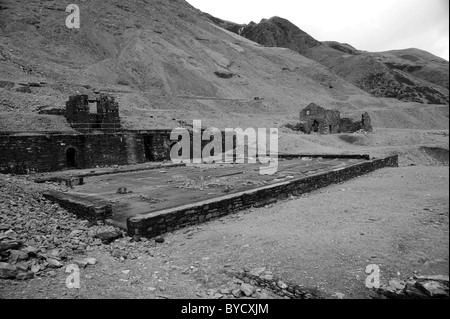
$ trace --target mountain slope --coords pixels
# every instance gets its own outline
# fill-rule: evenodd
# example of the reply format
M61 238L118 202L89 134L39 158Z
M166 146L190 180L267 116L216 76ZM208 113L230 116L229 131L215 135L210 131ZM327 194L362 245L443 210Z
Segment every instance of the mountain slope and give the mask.
M286 41L297 50L304 51L304 55L287 48L265 47L237 34L252 31L249 27L216 20L215 24L209 17L182 0L137 0L127 3L117 0L80 0L81 27L78 31L65 28L66 7L72 0L37 0L23 1L3 0L0 5L0 131L69 131L70 127L63 116L39 114L54 108L63 109L69 95L107 93L113 95L119 103L122 124L125 129L168 129L191 124L194 119L201 120L203 125L224 128L270 127L280 129L280 152L293 153L365 153L377 156L400 152L404 164L417 163L419 148L426 145L448 149L449 108L445 105L426 105L373 96L346 80L325 63L347 59L351 70L353 59L361 61L361 69L367 66L364 54L346 44L332 43L318 43L303 32L294 32L296 38L302 44ZM286 128L286 124L298 122L300 110L313 102L326 108L340 110L343 117L360 117L365 111L371 115L376 134L360 136L365 145L350 144L334 135L304 135ZM369 61L384 71L389 67L369 55ZM433 74L421 74L424 80L446 81ZM423 59L428 66L429 60L425 53L415 54L412 59ZM264 25L279 28L279 23L265 21ZM290 27L281 31L277 37L287 34L292 25L286 24ZM316 54L315 61L305 56ZM440 61L436 61L435 68L441 69ZM420 158L419 163L429 163Z
M40 110L53 107L62 108L69 95L77 93L91 94L95 91L109 92L117 97L126 128L172 127L180 121L196 118L222 125L242 121L246 123L261 122L265 126L276 120L273 114L297 116L299 108L315 102L326 106L352 110L361 106L351 100L364 100L369 105L379 106L383 103L328 71L325 67L293 51L280 48L265 48L216 26L204 17L202 13L181 0L138 0L125 4L121 1L106 1L93 0L80 3L81 25L80 30L66 29L64 21L68 14L64 10L69 1L34 1L23 3L4 1L0 13L0 81L0 111L7 112L35 114ZM30 89L31 93L22 92L19 83L45 83ZM236 117L229 114L245 114Z
M258 43L271 47L284 47L300 53L304 53L311 48L320 45L320 43L305 32L301 30L287 20L278 17L274 17L267 20L262 20L259 24L255 24L243 28L241 35Z
M393 68L408 72L416 77L432 83L449 89L449 62L443 59L433 55L428 52L419 49L409 48L411 49L398 50L376 53L374 54L387 60L384 63Z
M373 53L360 51L347 44L343 44L333 41L319 42L287 20L277 17L262 21L258 24L253 23L244 26L238 25L243 31L241 35L262 45L270 47L275 46L289 48L328 67L331 71L349 81L374 96L394 98L404 101L433 104L449 104L449 98L448 82L449 78L449 63L424 51L413 49L402 50L379 53ZM237 30L229 22L223 23L215 18L214 22L230 30Z
M63 108L70 94L92 94L103 92L113 95L119 103L123 127L129 129L172 128L191 123L193 119L200 119L205 126L228 127L283 127L287 122L297 121L299 111L312 102L327 108L340 110L344 116L359 116L363 110L375 117L374 126L431 129L448 129L448 121L429 120L443 115L448 117L448 108L427 108L427 120L423 122L423 112L410 112L421 105L374 97L330 71L327 67L292 50L278 47L265 47L214 24L208 17L182 0L137 0L126 4L117 0L106 1L92 0L80 2L81 26L80 30L70 30L65 27L67 1L43 1L35 0L24 2L2 1L0 13L0 130L70 130L69 126L62 116L40 115L39 112L54 108ZM297 34L307 42L303 49L308 51L326 46L312 40L303 33ZM333 49L338 58L343 53ZM389 119L405 117L395 122ZM246 31L239 26L238 32Z

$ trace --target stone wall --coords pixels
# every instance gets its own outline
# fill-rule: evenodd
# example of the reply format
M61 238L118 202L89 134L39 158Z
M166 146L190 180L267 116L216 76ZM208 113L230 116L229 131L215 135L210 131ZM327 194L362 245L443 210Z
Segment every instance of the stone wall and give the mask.
M71 123L90 123L90 112L88 96L86 95L78 95L74 96L70 96L68 101L66 103L66 110L65 114L68 122Z
M142 146L144 150L144 157L146 161L165 161L170 159L170 148L171 144L170 137L170 131L169 130L165 131L142 131L138 133L139 138Z
M305 133L309 133L316 132L322 134L335 134L339 133L340 116L340 112L336 110L328 110L321 107L313 103L312 103L300 112L300 120L303 124L304 129Z
M0 173L4 173L25 174L30 171L43 172L61 170L67 168L65 151L72 146L74 149L81 150L84 143L83 136L75 135L36 135L34 136L0 136ZM82 167L85 164L83 159L79 157L79 162Z
M199 203L176 208L137 217L128 218L127 223L128 234L131 236L139 236L152 237L184 227L207 221L249 208L267 205L281 199L285 199L292 195L298 195L333 184L349 180L356 177L384 167L398 167L398 155L386 158L373 160L353 165L352 166L328 172L260 188L205 201Z
M312 103L300 112L300 121L303 132L309 134L313 132L324 134L352 133L362 130L369 132L373 132L372 122L369 114L366 111L362 116L361 121L354 121L349 118L341 118L340 112L337 110L327 110L313 103Z
M352 119L348 118L342 118L340 122L340 133L353 133L363 129L363 127L361 122L354 122Z
M88 132L98 130L117 131L121 127L120 123L119 106L114 97L104 94L100 94L100 96L94 100L89 100L88 95L78 95L70 96L68 101L66 103L66 108L65 113L67 120L73 128L84 132ZM91 113L89 103L96 103L96 113Z
M360 121L353 121L352 119L348 118L342 118L340 121L340 128L339 132L342 133L354 133L360 130L363 130L367 132L373 132L373 130L372 121L370 116L366 111L362 116Z
M59 192L51 191L45 192L43 196L48 199L59 204L63 208L81 218L91 221L103 221L112 216L112 205L109 203L100 200L96 200L91 198L85 199L78 197L73 196L69 194Z
M280 154L279 153L278 158L288 159L299 158L310 158L335 159L357 159L370 160L370 155L362 154Z
M147 131L125 131L121 133L99 134L71 134L23 135L0 135L0 173L27 174L31 172L47 172L73 169L94 168L98 166L128 165L148 162L167 161L171 160L170 153L171 145L175 142L170 140L170 130L149 130ZM210 141L202 141L203 148ZM225 147L225 138L223 138L223 147ZM191 157L193 153L191 149Z
M78 134L70 135L51 134L47 135L30 135L26 136L18 135L4 135L0 136L0 173L26 174L32 172L47 172L63 170L73 168L93 168L97 166L126 165L130 163L130 158L136 159L137 163L141 163L146 162L145 153L142 136L134 134L92 134L86 135ZM131 139L133 142L131 147L128 142Z

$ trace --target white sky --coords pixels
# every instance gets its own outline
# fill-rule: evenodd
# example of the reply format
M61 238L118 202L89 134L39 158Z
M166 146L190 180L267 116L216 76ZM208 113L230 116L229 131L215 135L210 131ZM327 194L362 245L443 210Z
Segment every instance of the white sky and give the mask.
M260 22L264 18L278 16L289 20L301 29L320 41L332 40L344 43L348 43L358 49L375 52L398 49L404 49L413 47L428 51L449 61L449 0L304 0L186 0L192 5L202 11L222 19L238 23Z

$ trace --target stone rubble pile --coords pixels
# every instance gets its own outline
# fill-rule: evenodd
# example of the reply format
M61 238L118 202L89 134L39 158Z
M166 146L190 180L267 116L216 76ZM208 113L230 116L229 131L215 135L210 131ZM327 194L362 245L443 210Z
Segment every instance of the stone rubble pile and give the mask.
M374 290L372 298L377 299L449 299L449 276L436 275L434 276L414 276L406 281L402 281L397 279L392 280L386 285Z
M247 269L247 268L242 271L235 273L235 278L230 282L218 289L209 289L205 296L199 293L199 297L205 297L215 299L272 299L276 298L291 299L321 299L318 292L313 289L309 289L299 285L288 284L273 275L274 274L265 268Z
M67 264L76 264L83 268L87 266L96 264L96 260L92 258L87 258L86 255L97 247L110 242L123 235L121 231L111 226L99 226L87 221L80 220L56 204L44 199L39 191L22 180L10 177L2 177L0 179L0 279L14 279L23 280L55 273L54 269L60 268Z
M283 282L281 279L274 276L272 272L266 270L266 268L260 268L252 269L244 268L244 270L238 273L237 272L237 277L242 279L245 282L255 286L259 286L271 291L277 295L286 299L321 299L321 298L317 289L311 289L300 285L296 285Z
M233 280L229 282L225 285L219 288L215 289L210 289L203 293L198 293L199 297L210 299L273 299L273 298L268 290L246 282L238 278L234 278Z

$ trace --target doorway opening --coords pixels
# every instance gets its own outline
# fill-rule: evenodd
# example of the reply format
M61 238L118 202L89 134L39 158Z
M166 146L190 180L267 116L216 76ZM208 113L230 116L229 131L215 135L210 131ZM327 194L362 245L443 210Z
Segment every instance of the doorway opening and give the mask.
M152 153L153 147L153 136L149 135L145 136L144 137L144 144L145 154L146 160L150 162L154 162L155 160L155 158L153 152Z
M68 148L66 152L66 156L67 164L68 168L76 168L77 166L77 152L75 148Z
M320 132L319 131L319 122L316 120L315 119L312 125L312 131L316 133Z

